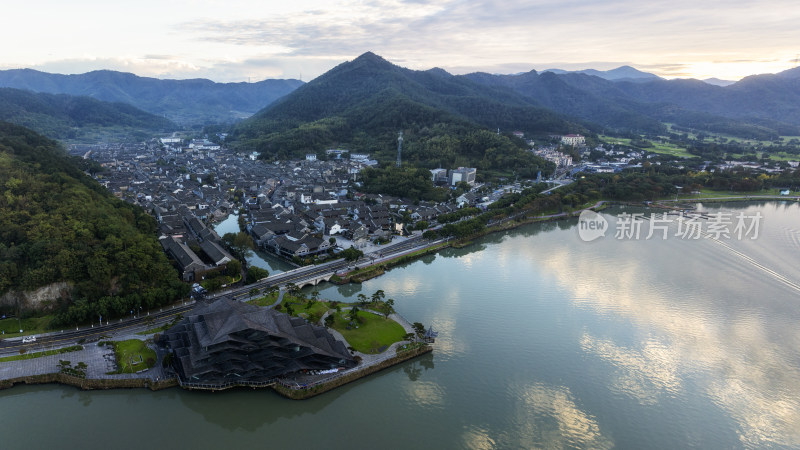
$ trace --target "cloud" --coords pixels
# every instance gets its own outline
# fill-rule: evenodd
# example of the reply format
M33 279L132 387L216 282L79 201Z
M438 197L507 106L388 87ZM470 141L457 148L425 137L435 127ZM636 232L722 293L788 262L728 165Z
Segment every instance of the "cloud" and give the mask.
M746 67L750 58L735 50L739 46L751 47L760 40L771 43L797 35L795 24L800 18L799 12L774 14L775 7L790 6L788 1L769 2L774 8L765 8L757 2L731 1L712 1L719 8L709 21L708 4L698 5L695 1L677 0L667 8L657 4L627 0L600 2L583 0L563 1L546 0L521 4L488 0L474 2L374 0L369 2L334 1L324 8L299 13L238 20L203 19L186 22L179 27L181 33L188 33L199 41L238 46L269 47L278 55L343 61L370 49L393 61L404 61L410 68L423 69L438 66L459 73L481 70L496 72L530 70L534 65L544 69L542 61L569 61L587 69L590 55L610 57L601 69L611 67L614 60L637 66L648 65L661 75L684 74L698 60L707 61L722 50L730 54L730 59L714 59ZM657 61L668 57L685 61ZM762 33L767 25L771 34Z
M160 2L145 0L135 8L122 8L118 15L105 17L76 12L82 8L57 4L60 17L45 23L47 30L65 37L58 40L28 31L41 28L14 23L0 31L0 38L23 44L9 48L2 63L7 66L55 65L58 60L74 61L75 72L97 67L89 60L77 66L86 51L99 59L133 61L150 74L236 78L232 72L238 65L252 72L238 75L239 79L270 74L290 76L301 71L306 79L369 50L412 69L444 68L456 73L481 71L515 73L535 68L610 69L614 60L637 67L652 66L655 74L668 76L685 75L737 78L761 71L777 71L792 67L799 40L800 9L791 0L708 0L674 0L669 3L622 0L535 0L524 2L489 0L464 1L456 0L335 0L269 5L243 0L220 2ZM260 60L278 62L278 67L256 68L247 62ZM159 60L178 69L168 71L154 62ZM606 64L592 66L597 60Z

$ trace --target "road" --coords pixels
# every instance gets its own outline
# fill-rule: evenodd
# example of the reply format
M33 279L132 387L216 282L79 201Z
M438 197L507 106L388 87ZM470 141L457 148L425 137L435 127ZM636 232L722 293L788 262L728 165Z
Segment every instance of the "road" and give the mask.
M353 262L338 260L314 266L306 266L270 276L253 284L234 288L212 294L210 298L230 296L238 300L246 300L250 298L250 293L254 288L261 290L272 286L293 283L299 286L308 282L356 267L364 267L383 262L406 253L419 250L438 243L422 239L420 234L397 243L388 245L375 252L366 255L357 261ZM121 331L154 328L171 320L179 314L183 314L195 307L193 301L164 308L158 312L151 312L147 315L113 321L106 325L37 335L37 342L23 345L21 337L7 339L0 341L0 356L16 355L22 347L36 352L40 348L54 348L73 345L82 340L90 340Z

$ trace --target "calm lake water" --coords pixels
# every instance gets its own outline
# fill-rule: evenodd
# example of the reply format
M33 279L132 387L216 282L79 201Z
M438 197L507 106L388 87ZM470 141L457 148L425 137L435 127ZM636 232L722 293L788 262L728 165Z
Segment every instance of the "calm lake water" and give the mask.
M613 235L588 243L579 239L575 220L527 226L506 234L490 236L462 249L451 249L395 269L360 286L319 285L324 298L342 299L383 289L407 319L433 325L440 333L433 353L302 403L284 399L269 391L240 391L212 394L186 392L176 389L152 393L145 390L86 392L59 386L22 386L0 392L3 419L0 423L1 448L81 447L86 448L238 448L250 445L260 448L612 448L800 448L800 257L800 206L775 202L760 204L702 205L710 212L721 210L763 215L757 240L728 241L665 239L616 240ZM614 231L617 214L633 210L611 209L603 213Z

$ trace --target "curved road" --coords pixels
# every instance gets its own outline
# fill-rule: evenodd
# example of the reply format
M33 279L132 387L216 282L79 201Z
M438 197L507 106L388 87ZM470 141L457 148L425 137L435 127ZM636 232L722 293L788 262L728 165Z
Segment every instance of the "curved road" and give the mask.
M379 263L407 252L415 251L443 241L428 241L417 235L403 241L383 247L379 252L369 254L355 262L339 260L314 266L306 266L270 276L253 284L215 293L209 297L231 296L239 301L250 298L250 291L255 288L259 290L273 286L291 283L298 285L337 273L352 267L364 267ZM22 347L35 352L37 347L49 348L72 345L83 339L88 340L124 330L139 328L154 328L192 309L194 305L194 301L165 308L158 312L129 319L119 319L106 325L80 329L46 333L38 335L35 343L23 344L21 337L0 340L0 356L17 354Z

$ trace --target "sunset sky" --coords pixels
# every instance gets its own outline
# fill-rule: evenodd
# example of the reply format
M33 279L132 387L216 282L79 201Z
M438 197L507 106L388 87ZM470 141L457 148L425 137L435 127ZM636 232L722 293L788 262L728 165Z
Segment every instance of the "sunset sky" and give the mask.
M777 72L796 66L800 51L800 8L795 0L682 0L660 1L636 0L537 0L533 1L393 0L258 1L248 0L149 0L127 1L103 0L3 0L2 12L0 69L28 67L56 73L81 73L98 69L109 69L162 78L206 78L222 82L285 78L313 79L327 70L370 50L396 64L415 69L439 67L456 74L478 71L508 73L555 68L571 70L590 68L605 70L626 64L665 77L717 78L735 80L751 74Z

